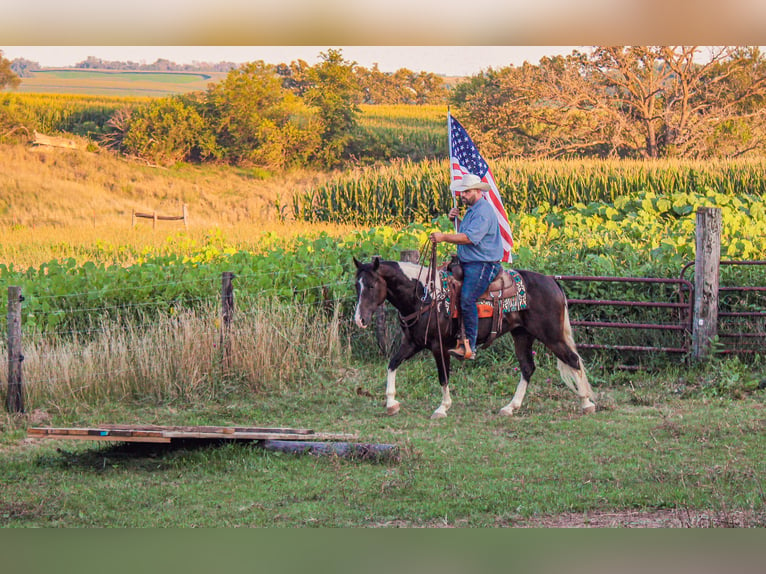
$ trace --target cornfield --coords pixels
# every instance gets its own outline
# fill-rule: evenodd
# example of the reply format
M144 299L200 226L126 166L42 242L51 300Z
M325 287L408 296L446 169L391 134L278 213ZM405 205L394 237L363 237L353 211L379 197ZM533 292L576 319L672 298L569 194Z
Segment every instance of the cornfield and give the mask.
M665 195L698 192L708 189L728 195L752 194L762 197L766 194L766 159L718 161L667 160L652 161L630 160L558 160L534 161L515 159L493 161L492 169L506 209L511 212L526 213L540 205L565 206L595 202L613 203L616 198L631 196L642 191ZM332 222L357 225L392 224L406 224L414 221L425 222L445 213L453 205L449 189L449 171L445 152L444 159L427 159L420 162L398 160L383 168L358 170L349 172L293 198L293 214L297 219L315 222Z
M147 101L149 98L135 97L87 96L81 95L49 94L1 93L0 98L0 108L5 109L10 116L40 132L47 133L65 132L80 135L88 135L88 133L100 133L106 123L118 109Z

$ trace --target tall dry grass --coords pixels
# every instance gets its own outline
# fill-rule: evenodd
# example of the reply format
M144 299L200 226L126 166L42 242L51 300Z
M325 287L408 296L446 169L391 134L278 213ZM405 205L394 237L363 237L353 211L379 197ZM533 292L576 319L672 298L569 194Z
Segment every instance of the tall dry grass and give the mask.
M36 148L20 145L0 145L0 224L45 225L64 227L79 225L86 227L96 224L130 226L132 210L180 215L182 204L190 205L190 219L198 225L229 224L274 221L279 219L278 202L288 203L293 194L315 184L326 176L312 171L297 171L273 177L259 171L226 167L184 165L166 169L128 161L108 152L90 152L52 148Z
M185 240L201 242L213 230L220 230L232 246L256 250L264 233L291 237L318 231L338 231L340 226L331 224L315 225L285 219L292 197L326 179L328 175L317 172L297 171L277 176L220 166L182 166L166 169L130 162L111 154L58 149L36 149L21 145L0 145L0 263L12 263L18 267L36 266L53 258L74 257L79 260L91 260L94 253L120 249L133 253L146 249L155 250L182 234ZM188 229L179 221L159 222L154 229L151 220L137 219L133 228L132 212L156 212L162 215L181 215L183 203L188 206Z
M231 360L226 369L221 360L221 329L218 309L213 305L201 310L98 325L93 331L63 339L26 336L23 343L23 372L26 410L43 407L48 411L71 409L75 405L130 401L156 403L188 403L220 400L228 395L258 392L295 391L330 377L350 359L350 346L338 308L326 314L306 306L282 305L272 301L240 301L230 330ZM7 370L4 363L0 367L0 386L7 386ZM0 356L7 357L4 339L0 340Z

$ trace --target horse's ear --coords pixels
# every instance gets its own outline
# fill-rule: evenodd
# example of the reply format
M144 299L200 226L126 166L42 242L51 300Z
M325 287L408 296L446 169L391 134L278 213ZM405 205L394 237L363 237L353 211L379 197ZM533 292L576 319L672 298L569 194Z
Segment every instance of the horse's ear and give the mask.
M373 262L373 270L376 271L377 271L380 265L380 257L374 257Z
M353 259L354 264L358 270L361 267L362 263L358 261L354 256Z

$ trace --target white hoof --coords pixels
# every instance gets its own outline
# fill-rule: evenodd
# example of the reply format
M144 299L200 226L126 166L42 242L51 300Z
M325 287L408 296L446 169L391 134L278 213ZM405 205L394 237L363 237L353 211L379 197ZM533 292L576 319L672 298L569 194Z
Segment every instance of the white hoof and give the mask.
M595 412L596 410L596 406L594 405L588 405L590 406L583 407L582 410L582 414L591 414Z
M393 415L399 414L398 413L400 409L400 403L397 401L386 407L386 414L390 416L395 416Z
M447 415L444 411L437 410L430 417L432 420L445 418L448 416Z
M512 417L513 415L513 409L509 407L503 407L498 413L502 416Z

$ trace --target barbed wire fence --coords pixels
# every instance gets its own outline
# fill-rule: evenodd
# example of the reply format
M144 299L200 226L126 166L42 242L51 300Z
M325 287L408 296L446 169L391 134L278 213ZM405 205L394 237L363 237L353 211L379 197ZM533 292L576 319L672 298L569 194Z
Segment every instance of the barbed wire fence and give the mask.
M39 313L38 320L45 323L45 314L68 315L67 327L42 330L21 328L24 312L24 295L18 287L9 287L9 305L8 334L0 361L0 379L7 390L6 408L10 412L24 412L24 397L40 389L48 389L57 394L68 388L74 396L81 394L93 384L78 383L77 379L116 381L132 378L147 379L153 372L158 375L172 373L176 380L185 378L198 383L200 379L225 380L241 376L239 369L251 359L254 350L268 351L275 335L285 343L280 348L291 347L293 353L317 360L322 357L317 344L288 329L296 326L300 317L305 328L312 321L320 328L330 328L330 320L336 323L332 329L336 340L351 327L352 319L341 312L353 303L353 293L334 297L327 295L341 286L341 281L293 290L292 300L279 299L277 288L263 290L256 295L234 295L240 290L236 287L258 276L254 274L229 276L230 292L187 298L180 305L172 301L159 301L98 305L83 307L75 306L89 293L74 293L56 297L58 309ZM286 325L270 322L268 343L255 340L267 334L262 322L269 321L269 308L272 318L281 317L290 322ZM181 361L185 355L189 369L183 378ZM122 294L129 297L131 288L126 288ZM196 356L190 356L191 348L198 350ZM181 356L174 358L169 356L172 351ZM314 301L320 298L322 302L319 307Z
M64 295L33 294L38 303L50 299L50 310L37 312L36 325L47 325L53 315L64 326L42 329L34 326L21 328L25 314L25 296L20 287L8 287L8 338L0 340L0 387L7 389L6 408L11 413L25 412L25 398L54 400L135 397L144 394L188 399L200 394L212 398L218 390L236 384L255 390L268 385L282 388L308 378L296 372L301 369L310 375L323 370L341 370L355 348L365 354L387 355L395 341L389 333L393 324L391 308L378 310L374 330L359 332L353 323L354 285L347 277L302 288L293 287L278 280L281 270L246 273L225 272L201 278L152 283L154 290L204 294L151 301L129 301L137 293L146 291L146 284L68 293ZM127 302L81 305L97 296L108 299L116 296ZM334 269L330 266L313 269L318 274ZM412 252L402 252L402 260L412 260ZM256 287L269 280L271 288Z

